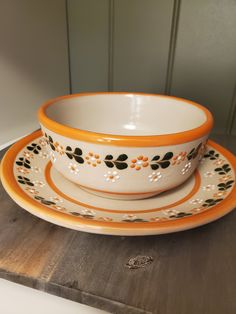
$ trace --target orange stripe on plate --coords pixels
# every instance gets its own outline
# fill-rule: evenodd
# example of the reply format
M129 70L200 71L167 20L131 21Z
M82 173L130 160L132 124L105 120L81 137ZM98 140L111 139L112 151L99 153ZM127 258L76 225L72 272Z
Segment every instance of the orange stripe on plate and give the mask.
M103 208L98 207L84 203L81 202L73 198L72 198L64 193L56 186L51 177L51 172L52 164L53 163L49 162L46 167L45 170L45 177L47 182L52 189L59 195L65 199L73 203L87 208L105 212L114 213L132 214L133 213L145 213L156 212L174 207L183 203L192 197L199 189L201 181L199 173L197 169L194 175L195 179L195 183L191 191L183 198L173 203L169 204L168 205L156 208L147 210L118 210ZM100 191L103 192L105 191Z

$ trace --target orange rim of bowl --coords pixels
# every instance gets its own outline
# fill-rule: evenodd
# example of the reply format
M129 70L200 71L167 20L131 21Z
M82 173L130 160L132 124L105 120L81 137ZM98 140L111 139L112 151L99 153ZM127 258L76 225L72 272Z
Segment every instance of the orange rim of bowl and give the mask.
M209 110L200 104L185 99L172 96L142 93L114 92L98 92L94 93L82 93L63 96L52 99L43 104L38 111L38 118L41 125L47 129L60 135L81 141L99 144L105 144L117 146L148 147L155 146L164 146L183 143L195 140L209 134L213 126L213 117ZM128 95L147 96L151 96L174 99L196 107L203 111L206 117L206 121L198 127L185 131L176 133L160 135L135 136L129 135L117 135L93 132L67 126L53 120L48 117L46 112L48 107L64 99L68 99L77 97L101 95L109 95Z

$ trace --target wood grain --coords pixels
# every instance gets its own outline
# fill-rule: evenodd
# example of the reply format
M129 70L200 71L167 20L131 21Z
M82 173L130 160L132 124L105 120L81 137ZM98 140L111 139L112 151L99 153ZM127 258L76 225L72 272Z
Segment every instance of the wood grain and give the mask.
M143 237L120 237L96 235L73 231L53 225L31 215L19 207L10 199L1 186L0 195L0 277L13 281L69 299L105 310L112 313L123 314L155 313L160 314L231 314L236 312L236 251L235 247L236 239L235 227L236 223L236 211L213 223L191 230L167 235ZM130 269L125 266L129 259L138 255L152 256L153 262L145 267L137 269ZM214 139L236 152L236 137L214 136Z

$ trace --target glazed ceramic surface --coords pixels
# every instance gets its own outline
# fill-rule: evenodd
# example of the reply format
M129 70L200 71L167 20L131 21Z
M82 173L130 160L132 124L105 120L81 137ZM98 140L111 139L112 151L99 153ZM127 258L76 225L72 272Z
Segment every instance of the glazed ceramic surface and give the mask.
M47 151L45 141L40 130L15 144L5 155L1 165L1 179L6 190L17 203L31 213L39 217L59 225L78 230L96 233L119 235L141 235L158 234L178 231L187 229L201 225L217 219L233 209L236 204L236 190L235 183L236 161L234 156L222 147L210 141L207 145L206 151L197 170L183 185L154 197L148 199L128 201L107 199L88 193L75 184L68 180L56 170Z
M207 139L212 126L212 118L210 113L200 105L181 99L173 97L143 94L110 93L102 94L81 94L58 98L47 103L39 110L39 118L44 135L44 142L54 167L68 179L97 194L116 199L138 199L148 197L177 186L187 180L195 170L204 153Z

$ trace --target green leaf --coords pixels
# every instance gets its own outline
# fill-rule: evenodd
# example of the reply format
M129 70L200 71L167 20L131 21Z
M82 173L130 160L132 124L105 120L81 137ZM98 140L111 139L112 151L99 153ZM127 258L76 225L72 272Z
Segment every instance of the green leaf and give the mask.
M227 169L229 166L229 164L225 164L221 167L224 169Z
M66 155L67 155L69 159L73 159L73 155L71 153L67 153L66 151Z
M113 162L104 160L105 163L107 167L111 168L115 167L114 166Z
M107 160L112 160L113 158L113 156L112 155L108 155L104 158Z
M171 152L167 152L164 156L162 160L169 160L173 157L173 153Z
M127 163L121 162L119 162L115 161L114 163L117 169L122 170L127 168L128 167Z
M156 170L159 169L159 165L157 164L151 164L151 166L152 170Z
M159 164L163 170L164 169L167 168L170 164L170 162L168 161L160 161Z
M118 156L117 161L124 161L128 159L128 156L126 154L122 154Z
M153 157L152 161L156 161L160 159L160 156L157 155Z
M74 154L74 158L76 161L77 162L81 164L84 163L84 159L82 157L75 155Z
M82 150L81 149L77 147L76 149L75 147L74 154L76 155L80 155L78 156L82 155Z

